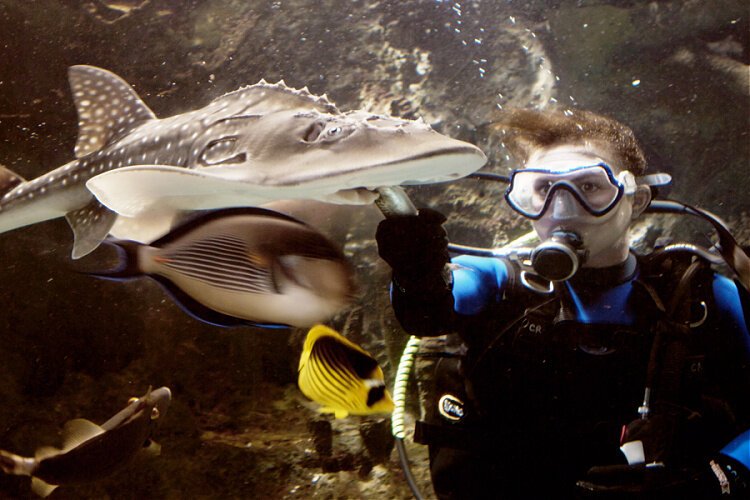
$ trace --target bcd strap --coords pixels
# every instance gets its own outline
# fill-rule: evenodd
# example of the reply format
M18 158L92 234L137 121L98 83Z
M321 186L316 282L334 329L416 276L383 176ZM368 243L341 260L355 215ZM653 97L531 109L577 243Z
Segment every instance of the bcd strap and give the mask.
M667 264L666 272L661 276L664 284L661 294L650 281L640 279L636 282L646 290L660 313L652 328L653 340L648 364L646 382L646 395L644 405L639 410L643 417L648 417L652 406L660 413L681 414L686 417L693 413L685 404L681 393L686 361L691 353L690 349L693 332L691 327L692 301L696 299L698 283L697 277L709 268L707 262L699 258L692 258L688 261L673 256ZM654 402L650 406L649 396Z

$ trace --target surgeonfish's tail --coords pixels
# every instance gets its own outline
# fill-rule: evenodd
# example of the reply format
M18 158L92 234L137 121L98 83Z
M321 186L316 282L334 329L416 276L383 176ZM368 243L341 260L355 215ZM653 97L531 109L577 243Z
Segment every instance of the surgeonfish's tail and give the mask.
M139 248L143 246L142 244L134 241L109 238L103 241L103 243L116 249L119 257L117 266L109 270L93 271L86 272L86 274L99 278L119 281L126 280L138 277L142 275L139 265Z
M32 475L37 466L37 461L33 458L23 457L0 449L0 468L5 474L18 475Z
M0 165L0 195L5 193L9 191L25 181L26 180L14 172L2 165Z

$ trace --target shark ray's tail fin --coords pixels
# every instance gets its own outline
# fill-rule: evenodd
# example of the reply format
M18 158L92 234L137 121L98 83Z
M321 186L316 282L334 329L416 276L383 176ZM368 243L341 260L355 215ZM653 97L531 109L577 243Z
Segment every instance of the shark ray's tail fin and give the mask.
M99 278L120 281L136 278L143 275L139 261L139 247L145 246L140 243L128 240L120 240L109 238L103 241L103 243L116 249L118 254L118 265L112 269L96 271L87 271L86 274Z
M0 164L0 195L1 195L9 191L25 181L25 179L17 174L6 167Z
M5 474L18 475L32 475L39 463L33 458L29 458L18 455L2 450L0 450L0 468Z

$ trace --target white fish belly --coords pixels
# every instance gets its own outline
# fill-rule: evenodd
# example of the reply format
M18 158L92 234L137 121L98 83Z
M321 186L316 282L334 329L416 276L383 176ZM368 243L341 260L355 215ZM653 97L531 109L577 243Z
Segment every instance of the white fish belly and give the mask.
M324 321L340 310L344 305L343 301L324 299L309 289L298 287L293 287L283 293L258 293L240 292L223 289L193 278L171 272L159 273L168 278L183 291L205 306L223 314L261 323L279 323L303 328Z

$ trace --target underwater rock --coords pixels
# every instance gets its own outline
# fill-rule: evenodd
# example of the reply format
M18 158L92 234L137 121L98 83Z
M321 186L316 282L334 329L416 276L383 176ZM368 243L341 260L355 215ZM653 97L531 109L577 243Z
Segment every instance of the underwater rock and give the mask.
M375 463L383 463L387 461L393 449L395 442L391 430L391 423L389 419L381 419L373 421L367 421L360 424L359 432L369 456L370 456Z

